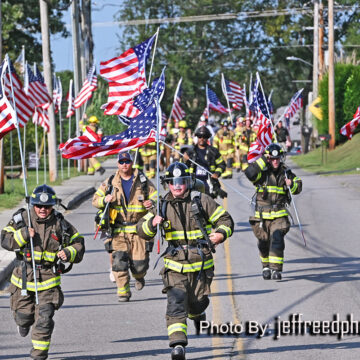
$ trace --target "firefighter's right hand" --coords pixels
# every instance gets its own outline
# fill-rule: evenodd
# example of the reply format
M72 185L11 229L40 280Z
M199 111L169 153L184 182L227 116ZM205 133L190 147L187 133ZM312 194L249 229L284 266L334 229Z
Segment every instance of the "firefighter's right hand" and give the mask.
M183 159L186 161L188 161L190 158L188 153L186 152L184 152L183 155Z
M164 220L161 216L157 215L156 214L152 221L152 224L154 228L159 224L161 224Z
M29 235L32 239L35 235L35 230L32 228L28 227Z
M104 202L107 203L112 201L112 196L113 195L109 194L105 196Z

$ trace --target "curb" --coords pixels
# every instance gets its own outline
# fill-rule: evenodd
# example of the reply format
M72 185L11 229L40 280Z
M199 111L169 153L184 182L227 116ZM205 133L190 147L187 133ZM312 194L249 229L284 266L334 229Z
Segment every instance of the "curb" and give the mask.
M64 204L68 209L69 210L73 209L83 201L95 193L96 190L95 187L89 187L78 194L73 198L66 204Z

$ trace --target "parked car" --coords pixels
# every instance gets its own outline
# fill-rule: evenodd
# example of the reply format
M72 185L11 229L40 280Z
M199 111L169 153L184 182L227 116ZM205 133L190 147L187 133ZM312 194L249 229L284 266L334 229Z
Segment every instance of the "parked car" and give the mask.
M291 149L288 153L290 155L298 155L302 153L302 149L300 144L299 146L295 146L292 148Z

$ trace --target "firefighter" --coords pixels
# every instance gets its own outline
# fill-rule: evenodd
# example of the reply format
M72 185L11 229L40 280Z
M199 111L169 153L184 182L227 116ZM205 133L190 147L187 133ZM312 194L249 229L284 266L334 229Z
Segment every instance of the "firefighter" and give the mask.
M99 135L102 136L103 134L102 130L99 126L99 121L97 117L93 115L88 120L89 125L85 125L82 121L80 125L82 125L83 133L86 129L86 127L88 127L93 131ZM94 175L96 171L97 172L99 172L101 176L102 175L104 174L105 170L101 165L101 163L95 158L89 158L89 164L87 174L90 175Z
M232 169L234 160L235 148L235 132L229 129L229 122L225 119L222 124L222 129L218 130L213 140L213 146L217 148L222 156L226 164L226 169L221 176L223 179L232 178L233 173Z
M214 275L214 263L212 253L213 248L223 242L232 235L234 226L231 216L207 194L192 190L192 185L193 180L186 165L175 161L166 171L163 181L168 185L170 190L159 205L161 214L149 213L138 222L137 227L138 234L148 240L155 236L157 224L162 224L168 246L164 254L164 267L161 272L164 287L162 292L167 294L167 302L166 321L169 339L169 344L172 349L171 356L173 360L180 360L185 359L185 347L188 343L187 336L187 318L192 319L198 333L200 329L200 321L206 319L205 311L209 303L210 286ZM216 229L211 233L211 228Z
M99 209L104 209L107 202L109 202L109 213L111 228L106 244L106 248L111 255L112 273L116 281L118 298L119 302L128 302L131 296L129 268L135 280L135 289L140 290L145 286L145 276L149 266L149 253L152 251L153 241L145 241L136 233L136 224L154 205L157 195L156 189L143 173L138 170L132 168L133 160L129 152L125 152L118 155L118 169L115 175L105 181L99 188L94 195L92 202L93 206Z
M214 147L208 144L208 142L211 137L211 133L206 126L202 126L195 131L195 135L198 139L197 144L191 148L187 149L184 153L184 159L186 164L189 168L190 174L194 174L197 179L203 181L205 188L205 192L215 198L219 195L223 196L225 192L221 189L218 179L225 170L226 165L218 150ZM202 168L191 162L190 159L202 166ZM210 194L210 187L208 181L209 180L212 186L212 191ZM210 176L204 169L207 170L213 174Z
M181 120L180 122L179 120L179 131L176 136L174 147L176 150L180 151L183 146L191 145L193 144L193 140L191 134L191 130L187 128L187 123L185 120ZM174 157L174 161L179 161L180 157L179 153L175 152ZM188 130L190 130L190 134L189 132Z
M234 130L235 136L235 161L233 165L233 167L238 171L236 172L240 172L242 163L242 159L243 155L242 151L240 150L241 142L241 138L245 129L245 119L242 117L238 117L236 122L236 126Z
M240 151L241 168L244 172L245 171L248 165L247 158L247 154L249 150L251 143L252 143L256 140L257 134L252 128L251 125L251 121L250 119L246 119L245 123L245 127L242 134L239 147Z
M277 141L282 148L283 148L284 152L287 152L288 147L291 147L291 141L288 129L284 127L283 128L283 124L282 120L280 120L277 125L275 129L276 137L277 137Z
M14 251L19 262L13 271L11 278L11 284L9 288L11 309L21 337L27 336L32 326L31 337L33 346L30 354L31 358L40 360L47 359L51 337L54 327L53 315L62 306L64 298L60 285L60 274L69 271L74 263L79 263L82 259L85 251L84 239L72 225L64 219L63 215L54 210L53 207L56 203L56 194L52 188L44 184L35 188L30 198L30 214L31 224L29 224L27 211L22 208L16 212L1 233L1 241L2 247L10 251ZM32 266L30 236L33 240L33 244L37 281L38 303L36 305L34 274L34 270ZM72 265L65 269L64 262L68 262Z
M249 165L245 172L249 180L253 182L256 187L256 199L255 214L249 220L255 235L258 240L258 247L262 264L262 275L265 280L281 280L282 276L285 242L284 237L290 228L289 216L286 206L290 201L289 194L289 190L293 194L297 194L301 192L302 188L302 181L288 168L284 165L284 152L282 148L279 144L272 143L265 148L265 154L257 160Z

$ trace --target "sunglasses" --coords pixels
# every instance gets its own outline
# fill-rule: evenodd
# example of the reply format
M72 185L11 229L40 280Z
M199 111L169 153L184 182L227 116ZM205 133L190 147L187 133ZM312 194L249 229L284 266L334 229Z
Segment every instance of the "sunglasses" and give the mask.
M51 205L39 205L38 204L34 205L34 206L40 209L42 208L49 209L53 206Z
M202 135L201 135L196 136L200 139L207 139L207 137Z
M121 164L129 164L132 162L129 160L120 160L119 163L119 164L123 165Z

